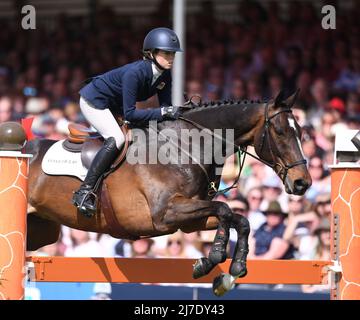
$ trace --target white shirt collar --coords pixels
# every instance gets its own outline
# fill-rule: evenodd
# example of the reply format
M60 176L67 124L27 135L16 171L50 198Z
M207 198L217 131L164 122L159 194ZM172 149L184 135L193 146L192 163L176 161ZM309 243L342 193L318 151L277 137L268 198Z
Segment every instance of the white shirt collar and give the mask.
M156 63L152 62L152 70L153 74L152 83L153 85L155 82L162 73L163 71L158 69L155 64Z

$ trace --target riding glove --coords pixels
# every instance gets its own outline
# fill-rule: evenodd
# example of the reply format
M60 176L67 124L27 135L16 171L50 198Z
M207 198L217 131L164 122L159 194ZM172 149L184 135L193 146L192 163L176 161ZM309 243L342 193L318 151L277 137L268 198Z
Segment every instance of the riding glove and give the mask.
M176 106L167 106L161 108L161 113L164 119L169 120L177 120L180 115L180 108Z

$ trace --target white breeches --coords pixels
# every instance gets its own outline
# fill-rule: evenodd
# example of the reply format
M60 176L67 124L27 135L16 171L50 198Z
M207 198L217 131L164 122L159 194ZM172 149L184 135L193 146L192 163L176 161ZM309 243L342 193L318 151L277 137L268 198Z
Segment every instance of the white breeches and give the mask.
M102 135L105 139L112 137L115 139L117 148L120 150L125 141L125 138L115 118L109 109L100 110L92 106L92 104L87 101L82 97L80 97L80 108L84 116L90 125L91 125L96 129L98 133Z

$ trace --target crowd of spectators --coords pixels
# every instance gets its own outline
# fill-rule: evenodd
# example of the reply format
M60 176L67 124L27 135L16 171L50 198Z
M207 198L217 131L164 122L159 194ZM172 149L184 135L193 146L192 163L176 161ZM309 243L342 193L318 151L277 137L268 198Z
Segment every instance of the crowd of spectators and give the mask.
M304 197L286 194L281 182L270 169L256 160L248 159L238 187L214 199L228 203L235 213L247 216L251 226L249 259L330 259L330 206L329 164L333 163L334 139L337 130L360 127L360 3L356 0L348 10L337 8L336 30L326 30L321 28L321 12L310 2L289 1L285 15L277 2L266 2L266 7L256 2L239 1L238 22L218 21L211 1L205 1L201 11L187 17L186 50L186 95L201 94L203 101L227 99L267 99L275 96L282 88L289 94L300 88L300 95L294 109L294 114L303 129L302 145L313 183ZM87 23L84 17L72 18L60 15L55 30L47 30L39 25L36 31L25 31L0 24L0 122L17 121L25 117L34 117L33 131L39 137L61 139L66 136L68 122L86 123L80 112L78 91L84 79L141 58L142 40L147 31L155 26L172 26L165 9L153 17L153 25L133 26L128 19L123 19L107 8L99 11L95 18L95 26ZM64 227L58 243L39 250L38 255L95 256L198 258L207 253L214 236L212 230L186 234L179 231L173 235L135 241L118 240L106 235L97 235ZM221 186L231 185L236 176L237 162L235 157L227 160ZM236 233L231 233L229 249L230 254L236 240ZM309 292L316 289L304 286L304 291Z

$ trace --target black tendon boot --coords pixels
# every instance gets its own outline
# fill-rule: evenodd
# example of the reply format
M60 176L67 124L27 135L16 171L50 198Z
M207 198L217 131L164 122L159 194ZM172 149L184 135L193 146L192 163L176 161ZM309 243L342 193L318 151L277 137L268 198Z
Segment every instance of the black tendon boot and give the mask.
M88 217L92 216L96 213L97 209L96 196L93 190L99 178L110 166L116 158L119 150L117 149L115 140L113 137L109 137L104 143L102 147L98 152L92 162L85 179L81 185L79 190L74 193L72 201L74 205L78 208L81 213Z

